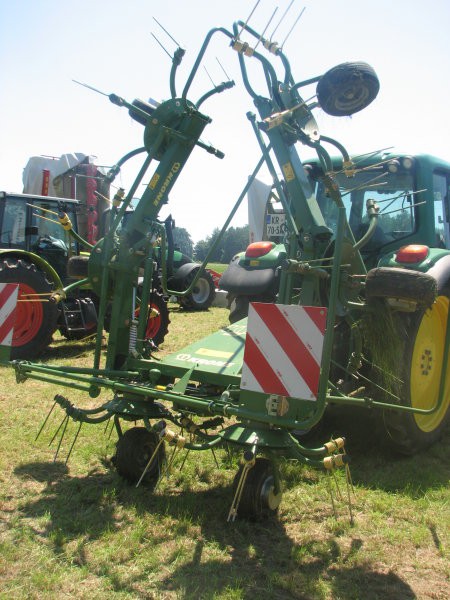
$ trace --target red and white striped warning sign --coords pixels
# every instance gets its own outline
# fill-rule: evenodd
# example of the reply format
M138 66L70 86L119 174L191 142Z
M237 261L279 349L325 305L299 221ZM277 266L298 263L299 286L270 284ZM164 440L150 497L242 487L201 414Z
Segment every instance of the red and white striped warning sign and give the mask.
M15 320L15 311L17 303L18 285L9 283L0 283L0 346L11 346L12 344L13 332Z
M317 399L324 336L326 325L326 308L258 303L250 304L241 383L241 389L310 400Z

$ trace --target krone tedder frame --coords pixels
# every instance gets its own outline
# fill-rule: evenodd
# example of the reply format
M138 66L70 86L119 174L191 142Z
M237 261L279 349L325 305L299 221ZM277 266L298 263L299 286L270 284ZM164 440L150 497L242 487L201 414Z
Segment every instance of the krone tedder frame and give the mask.
M108 98L144 125L144 146L125 155L109 174L111 182L125 160L142 153L144 162L122 205L116 205L111 230L91 249L85 280L100 297L99 322L92 368L63 367L18 361L13 363L19 383L31 378L85 391L94 399L105 387L113 393L111 400L94 409L80 409L59 394L54 398L70 418L80 423L101 423L113 417L119 438L113 461L119 473L132 482L155 483L167 444L188 450L208 450L224 444L243 448L243 463L235 479L231 516L261 517L276 512L282 493L277 460L284 456L323 469L344 468L348 460L342 437L315 449L305 446L297 432L312 429L322 418L327 404L378 407L387 415L431 419L430 434L441 427L449 408L444 365L448 363L447 297L438 288L442 282L424 272L387 267L367 272L359 251L377 226L378 206L373 202L367 205L369 228L365 238L356 243L348 223L325 143L342 154L344 171L349 178L359 168L339 142L321 135L311 110L317 107L334 116L350 115L366 107L376 96L380 85L372 68L365 63L344 63L313 79L296 83L283 48L239 20L230 30L220 27L209 30L180 96L176 90L176 72L185 51L175 50L170 75L170 99L154 106L137 99L130 103L112 93ZM278 274L280 280L277 303L251 305L248 317L157 361L145 337L149 288L155 266L154 248L158 246L165 257L165 231L157 217L195 146L221 158L223 153L199 140L210 119L200 109L208 98L235 85L231 80L218 85L194 102L187 96L212 37L223 37L237 56L243 83L259 114L247 113L262 154L221 232L225 231L263 164L269 171L287 216L286 255ZM381 330L377 344L388 346L413 314L424 314L438 296L444 297L442 345L432 367L423 359L422 369L432 371L434 392L418 403L402 399L405 383L376 364L376 329ZM306 146L320 159L330 202L339 209L336 229L328 228L296 149L297 142ZM150 180L131 217L119 228L125 212L150 167ZM247 69L250 60L260 66L265 95L256 92ZM107 305L112 304L106 358L102 358L102 336ZM302 100L300 88L318 83L313 100ZM141 422L123 432L121 422ZM138 298L138 280L143 274L142 297ZM53 299L58 300L66 290L56 290ZM440 252L449 265L448 251ZM259 261L258 251L249 261Z

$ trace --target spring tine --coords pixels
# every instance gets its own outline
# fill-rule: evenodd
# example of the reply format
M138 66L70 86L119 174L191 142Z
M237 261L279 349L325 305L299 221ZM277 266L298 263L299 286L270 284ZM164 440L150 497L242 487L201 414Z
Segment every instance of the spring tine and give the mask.
M217 61L219 65L222 70L228 81L230 81L230 78L228 74L221 63L220 62L218 58L216 56L216 61Z
M336 477L334 470L332 470L331 473L335 483L337 494L336 494L338 498L342 501L343 499L342 495L337 478Z
M152 36L159 45L168 56L173 60L173 57L163 45L153 33L151 33Z
M350 468L348 464L347 464L345 468L346 473L346 477L347 481L350 486L352 492L354 496L355 494L352 478Z
M83 422L80 422L79 427L77 431L71 446L65 461L64 465L67 465L69 459L73 449L76 441L80 432Z
M270 41L272 41L273 37L275 34L275 33L286 16L288 12L292 6L295 0L291 0L290 4L289 5L283 14L280 20L273 31L270 37Z
M351 478L349 475L348 465L346 465L346 478L347 496L349 509L350 523L352 526L354 523L353 513L352 506L351 491L350 484Z
M180 46L180 45L172 36L164 26L154 17L153 18L153 19L159 26L168 36L179 48Z
M67 416L65 415L59 426L51 439L48 445L48 446L52 446L51 445L55 439L61 428L66 420Z
M256 49L260 43L264 38L264 35L273 19L278 9L278 7L276 7L271 16L266 26L260 36L254 48L255 51Z
M110 431L108 437L108 441L111 438L112 434L113 430L114 432L115 425L114 421L112 421Z
M337 513L335 504L333 494L331 483L331 474L329 471L326 476L328 490L329 492L332 506L334 517L337 518Z
M153 461L158 452L159 449L163 441L163 438L161 438L156 447L147 464L141 476L136 485L136 489L139 486Z
M189 448L186 452L182 462L179 470L182 471L182 470L184 466L188 456L190 452L190 450Z
M176 455L178 448L175 446L173 450L172 455L167 465L167 467L165 473L168 479L171 469Z
M64 427L58 444L53 460L55 463L61 446L62 441L66 431L69 420L69 416L67 415L66 419L65 417L65 422Z
M38 432L34 441L38 441L37 440L42 432L51 414L57 403L56 401L55 401L47 415L42 424Z
M284 45L287 41L292 32L305 11L305 6L301 11L285 38L281 45L281 49L283 49Z
M250 20L250 19L253 15L260 2L260 0L257 0L250 14L244 24L244 26L243 24L239 33L238 31L237 39L239 39L243 31L248 24Z
M251 467L249 464L245 464L242 471L239 481L237 485L235 495L232 502L228 516L227 522L234 522L237 515L237 513L242 494L244 488L248 473Z
M219 464L215 453L214 448L211 448L212 453L216 464L217 468L219 468Z

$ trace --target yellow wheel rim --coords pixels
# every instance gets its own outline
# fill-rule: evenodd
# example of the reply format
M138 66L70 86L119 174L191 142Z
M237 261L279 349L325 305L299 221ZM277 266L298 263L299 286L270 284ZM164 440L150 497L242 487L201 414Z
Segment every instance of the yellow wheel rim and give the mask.
M437 300L429 310L424 314L416 336L411 364L410 385L411 407L428 410L434 407L438 401L447 319L449 308L449 299L444 296L438 296ZM438 427L444 418L449 407L450 389L450 374L447 363L447 373L444 390L444 399L439 409L429 415L414 415L417 426L424 432L432 432Z

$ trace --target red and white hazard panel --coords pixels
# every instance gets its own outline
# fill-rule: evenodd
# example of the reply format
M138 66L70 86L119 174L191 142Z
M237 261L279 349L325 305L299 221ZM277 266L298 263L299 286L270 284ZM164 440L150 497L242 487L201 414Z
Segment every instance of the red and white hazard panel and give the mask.
M241 389L246 390L310 400L317 399L324 336L326 325L326 308L259 303L251 303L249 310L241 384Z
M15 322L15 312L17 303L18 285L9 283L0 283L0 346L12 346L13 331Z

